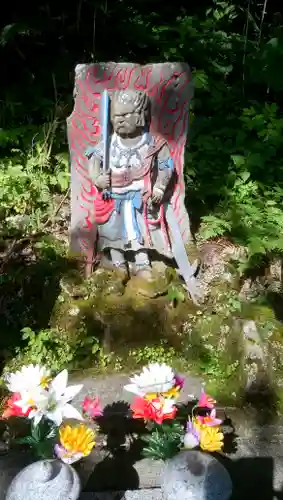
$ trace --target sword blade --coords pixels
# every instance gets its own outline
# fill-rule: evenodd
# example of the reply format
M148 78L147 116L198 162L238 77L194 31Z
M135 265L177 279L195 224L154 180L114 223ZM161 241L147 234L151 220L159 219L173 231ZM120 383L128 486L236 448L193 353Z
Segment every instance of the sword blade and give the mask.
M107 89L103 91L102 97L101 116L102 130L103 152L103 171L105 174L108 170L109 158L109 137L110 139L109 130L109 118L110 104L110 100Z
M179 225L177 220L172 206L169 203L166 208L166 216L167 222L171 231L171 238L172 252L178 266L178 268L185 282L188 291L193 301L197 304L197 298L200 294L194 274L196 270L196 266L190 264L185 247Z

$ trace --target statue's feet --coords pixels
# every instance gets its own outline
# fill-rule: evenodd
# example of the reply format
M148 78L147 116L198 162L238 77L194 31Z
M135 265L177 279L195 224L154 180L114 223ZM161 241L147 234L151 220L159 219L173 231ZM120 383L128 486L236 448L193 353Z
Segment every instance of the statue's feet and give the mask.
M110 272L106 287L105 293L108 294L112 294L123 295L125 290L125 288L130 277L129 275L128 268L125 266L121 266L114 269Z
M154 280L152 269L148 267L146 267L144 268L140 269L136 272L136 276L141 279L143 279L150 282Z

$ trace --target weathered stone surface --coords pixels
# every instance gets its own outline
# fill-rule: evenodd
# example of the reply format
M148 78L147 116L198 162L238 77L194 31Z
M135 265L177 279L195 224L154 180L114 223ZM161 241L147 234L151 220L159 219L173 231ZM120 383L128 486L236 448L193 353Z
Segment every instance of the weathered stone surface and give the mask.
M186 451L181 453L166 463L162 484L162 491L164 496L164 500L229 500L232 493L232 483L229 474L223 465L215 458L210 454L197 451Z
M242 330L243 334L244 364L244 370L246 374L246 384L245 389L249 391L261 384L266 378L266 362L263 348L262 343L257 327L256 322L252 320L247 320L243 322Z
M7 491L12 481L15 477L22 469L31 464L34 460L34 458L31 454L15 452L10 452L7 454L3 454L3 456L0 456L0 500L5 500Z
M132 395L124 390L124 386L129 383L129 374L99 375L91 375L86 370L85 375L80 372L78 375L73 374L70 379L75 383L83 384L83 388L73 401L73 403L79 410L81 407L81 403L86 395L95 396L99 396L103 407L110 405L116 404L121 401L129 403L132 399ZM188 402L188 396L199 396L204 381L199 377L190 374L186 374L184 389L181 394L180 402ZM113 408L113 412L118 410Z
M80 494L81 487L79 477L72 467L57 460L43 460L34 463L22 470L13 480L7 492L6 500L77 500Z

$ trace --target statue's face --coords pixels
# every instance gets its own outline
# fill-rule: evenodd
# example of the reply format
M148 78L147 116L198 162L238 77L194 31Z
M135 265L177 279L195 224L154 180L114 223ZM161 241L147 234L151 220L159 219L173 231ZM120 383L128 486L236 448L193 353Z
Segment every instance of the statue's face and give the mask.
M137 129L137 125L139 118L139 113L137 113L133 104L129 103L125 103L115 102L114 107L112 118L112 122L114 130L117 134L123 137L130 136L134 134Z

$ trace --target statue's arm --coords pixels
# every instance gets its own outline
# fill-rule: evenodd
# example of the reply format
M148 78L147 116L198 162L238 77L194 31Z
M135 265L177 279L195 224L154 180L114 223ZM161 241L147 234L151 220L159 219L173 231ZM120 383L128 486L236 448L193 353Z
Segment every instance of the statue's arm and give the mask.
M88 169L90 177L94 184L96 185L98 179L101 174L101 159L97 156L94 153L91 158L88 161Z
M156 181L153 187L154 190L158 190L163 195L169 183L173 173L174 169L174 165L173 160L171 156L169 148L166 143L159 152L157 156L157 174Z
M94 184L98 189L102 190L107 189L110 185L110 173L103 173L102 168L102 161L103 159L102 154L99 148L95 148L94 152L91 155L88 161L88 171L91 179Z

